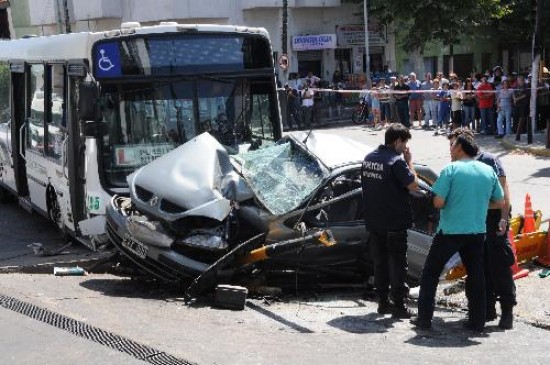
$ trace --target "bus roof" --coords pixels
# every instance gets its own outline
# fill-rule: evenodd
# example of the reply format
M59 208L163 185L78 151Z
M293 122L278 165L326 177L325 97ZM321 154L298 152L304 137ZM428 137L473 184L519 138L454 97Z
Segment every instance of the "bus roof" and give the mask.
M121 29L97 32L86 32L33 37L15 40L0 41L0 61L20 60L30 62L78 59L85 59L90 57L92 45L98 40L108 38L114 38L134 34L147 34L191 32L252 33L258 34L268 37L267 31L263 28L229 25L203 24L179 24L170 22L149 26L141 26L137 23L131 23L123 24Z

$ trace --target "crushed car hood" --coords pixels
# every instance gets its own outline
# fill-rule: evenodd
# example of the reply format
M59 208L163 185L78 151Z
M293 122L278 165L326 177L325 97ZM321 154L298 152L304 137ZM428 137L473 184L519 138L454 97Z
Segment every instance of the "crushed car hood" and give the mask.
M170 221L174 221L187 216L200 216L222 221L229 213L231 201L240 201L248 199L254 195L242 178L234 171L228 152L214 137L207 133L203 133L167 154L155 160L128 176L127 180L130 187L131 199L138 209L145 213Z

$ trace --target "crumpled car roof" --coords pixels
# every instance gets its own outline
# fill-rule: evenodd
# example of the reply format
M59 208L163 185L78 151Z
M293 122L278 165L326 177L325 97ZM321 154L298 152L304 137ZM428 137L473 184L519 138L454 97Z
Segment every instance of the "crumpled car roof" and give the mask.
M372 147L352 139L338 135L313 131L311 132L300 131L289 134L298 141L306 141L305 145L309 151L313 154L327 167L331 169L344 165L352 163L361 163L366 155L374 149Z

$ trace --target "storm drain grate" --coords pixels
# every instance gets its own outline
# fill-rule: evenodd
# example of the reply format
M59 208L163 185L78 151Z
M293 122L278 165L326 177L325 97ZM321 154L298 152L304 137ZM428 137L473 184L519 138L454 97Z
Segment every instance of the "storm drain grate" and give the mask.
M152 364L165 365L186 365L191 363L150 347L90 325L54 312L14 298L0 294L0 306L31 318L53 326L84 338L127 354L141 360Z

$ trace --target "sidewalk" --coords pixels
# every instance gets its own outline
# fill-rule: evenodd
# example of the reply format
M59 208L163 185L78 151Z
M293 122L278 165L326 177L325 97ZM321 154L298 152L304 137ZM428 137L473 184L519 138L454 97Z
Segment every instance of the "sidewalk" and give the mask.
M513 150L518 149L530 153L534 155L546 157L550 157L550 149L546 148L546 133L537 133L533 135L533 144L527 144L527 134L521 135L521 141L515 141L515 135L509 135L502 139L501 143L505 148Z
M499 141L504 148L511 150L521 150L534 155L545 157L550 157L550 148L546 148L546 133L537 133L533 134L533 144L527 144L527 135L522 133L520 141L515 141L515 134L506 136ZM326 117L321 118L314 126L314 128L333 128L339 126L343 127L348 126L355 125L351 120L348 110L348 115L344 114L340 116L333 116L332 118ZM413 129L420 129L416 124Z

